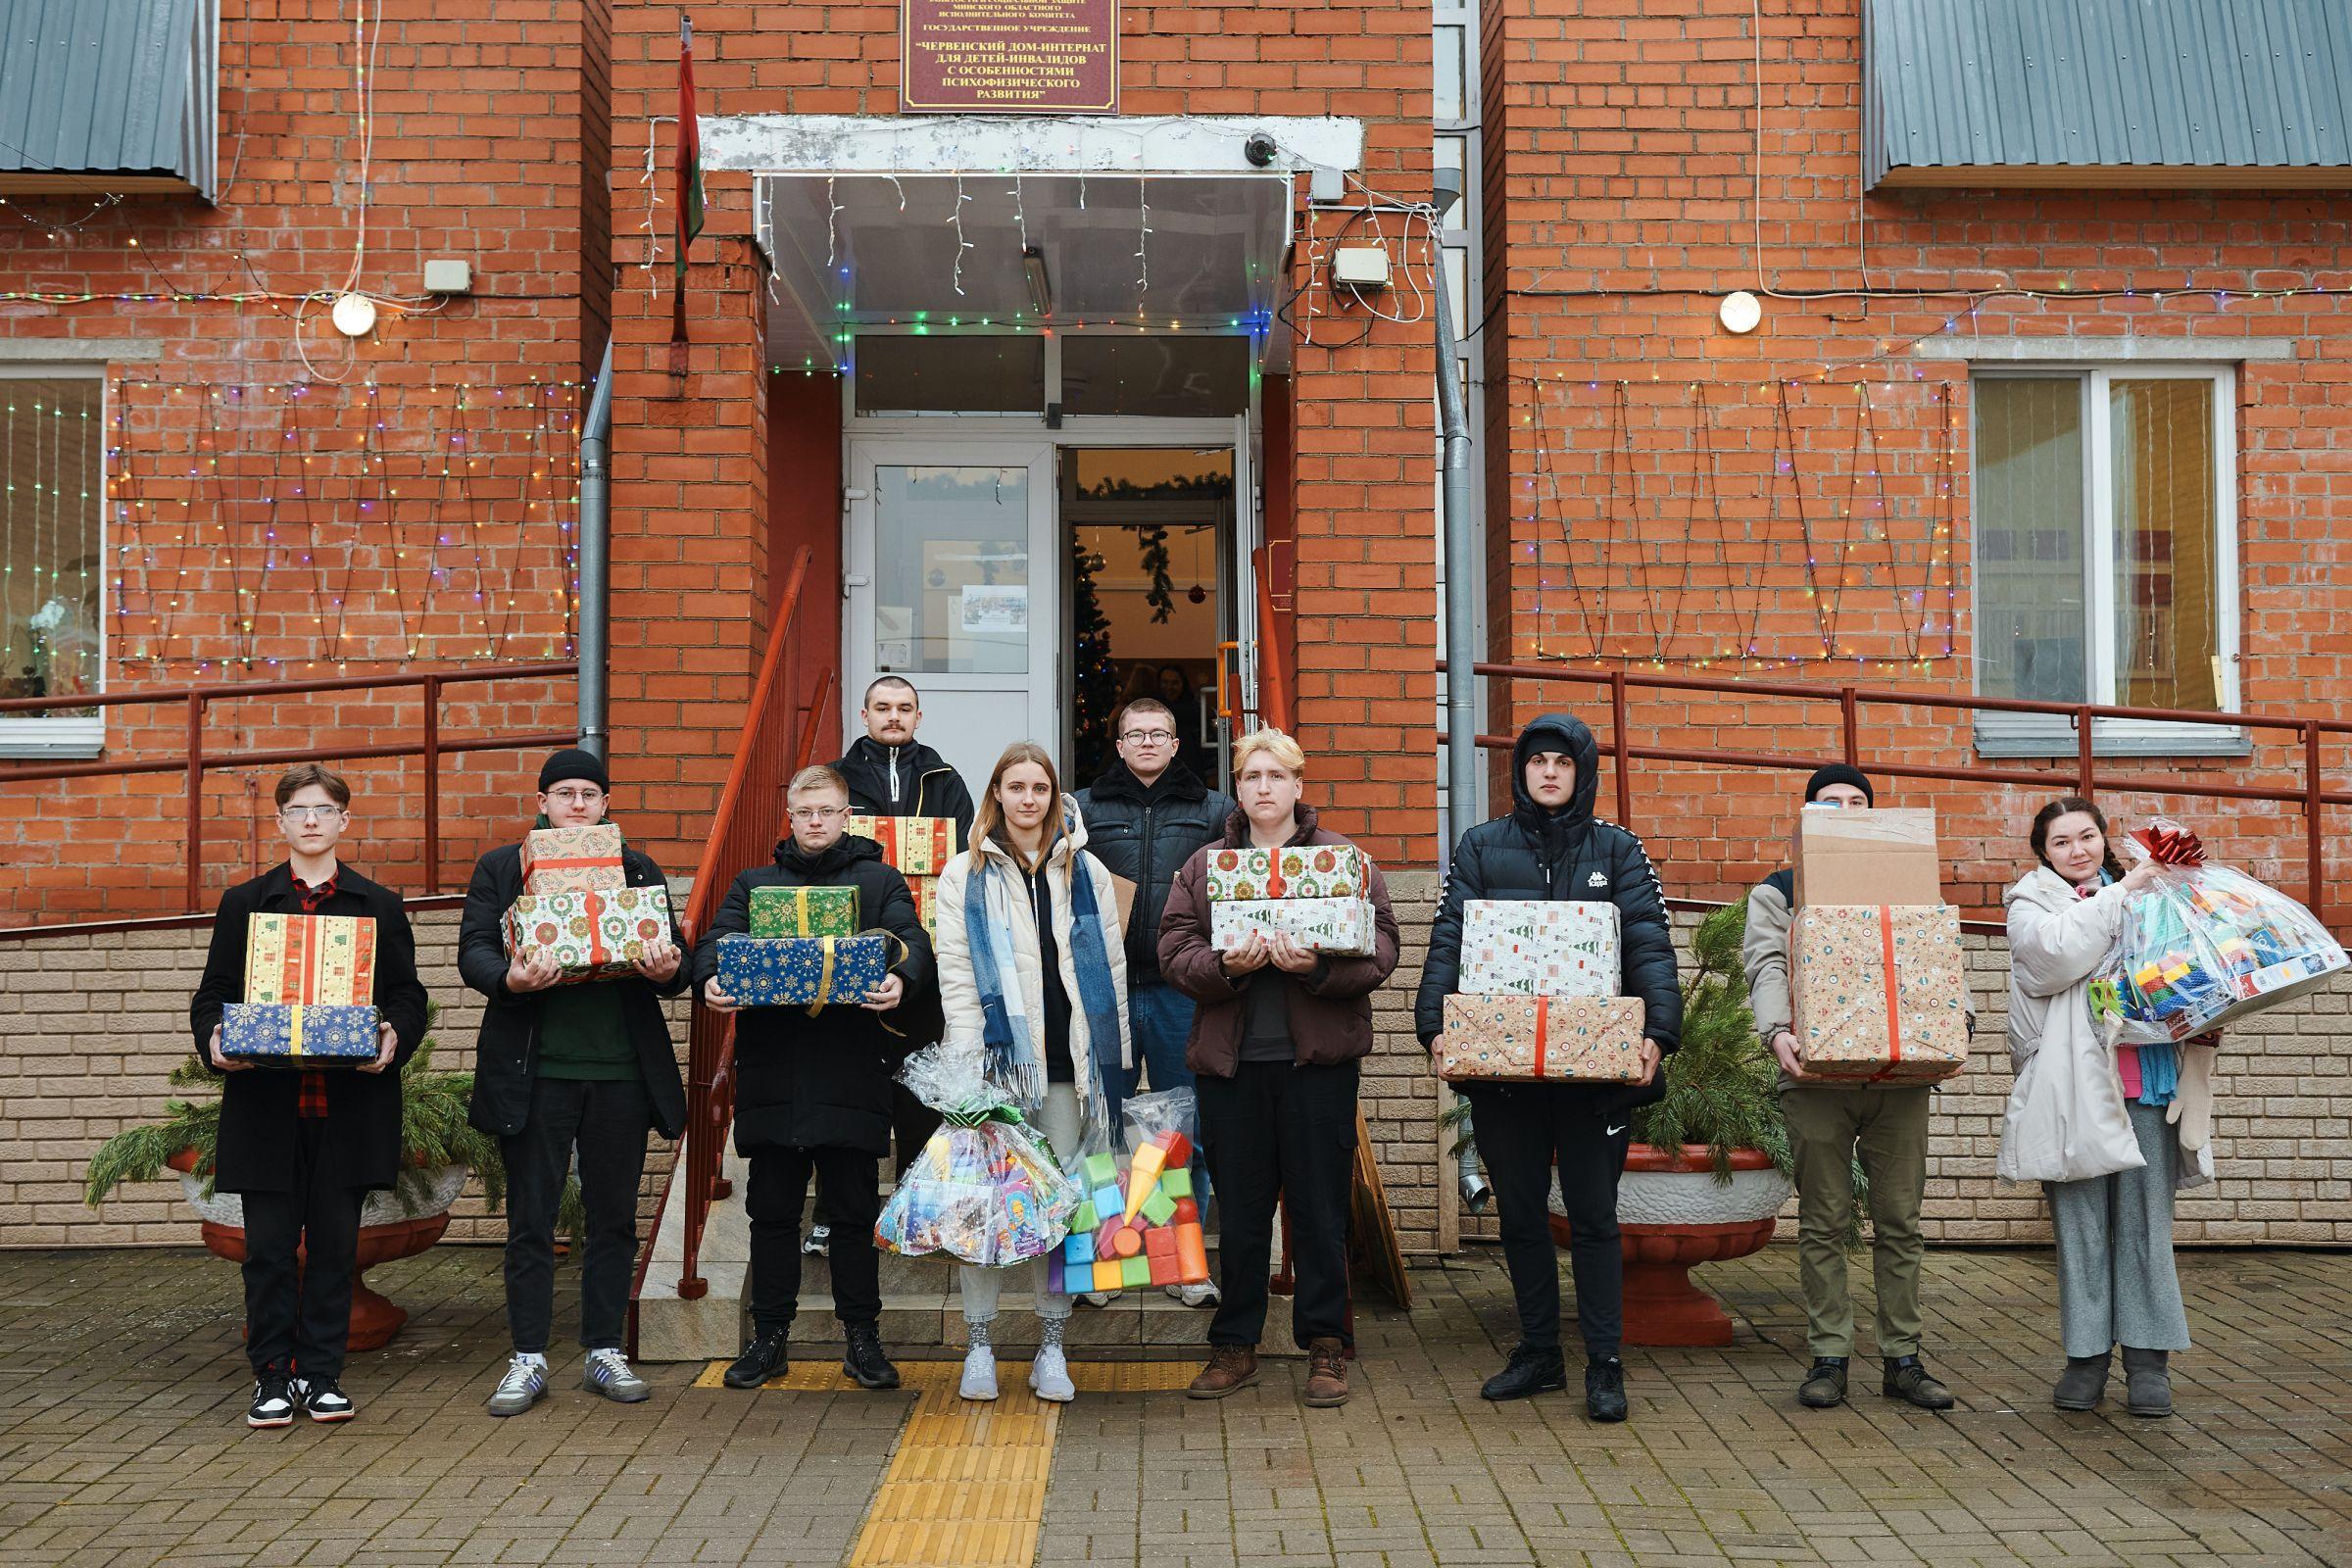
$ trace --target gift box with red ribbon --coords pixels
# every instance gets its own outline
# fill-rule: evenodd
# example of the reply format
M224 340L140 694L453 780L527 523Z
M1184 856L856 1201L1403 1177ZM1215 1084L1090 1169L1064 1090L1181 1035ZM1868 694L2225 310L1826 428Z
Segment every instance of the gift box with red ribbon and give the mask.
M610 823L588 826L537 829L527 833L520 853L524 892L536 895L583 891L617 891L627 886L622 854L623 840L619 829Z
M1444 1030L1433 1059L1438 1076L1448 1081L1478 1080L1629 1083L1640 1080L1644 1005L1636 998L1560 998L1511 995L1478 996L1455 994L1445 998Z
M955 819L913 816L878 816L856 814L849 819L846 834L873 840L882 848L886 861L906 876L937 876L959 851L959 837Z
M1790 934L1790 983L1798 1055L1808 1077L1850 1082L1931 1083L1951 1077L1965 1068L1968 1051L1966 990L1957 910L1949 906L1811 906L1795 911Z
M607 891L575 891L519 897L510 908L505 921L509 956L547 954L559 967L559 983L574 983L634 973L636 963L670 936L670 912L667 890L657 885Z
M244 1002L258 1004L366 1005L372 1002L372 968L375 946L375 923L371 917L313 915L258 912L248 918Z

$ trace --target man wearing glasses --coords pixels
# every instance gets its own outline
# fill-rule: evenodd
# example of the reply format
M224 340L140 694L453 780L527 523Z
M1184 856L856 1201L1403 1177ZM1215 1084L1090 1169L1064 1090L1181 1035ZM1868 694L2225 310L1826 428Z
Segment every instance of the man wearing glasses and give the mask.
M636 1245L636 1204L650 1131L677 1138L687 1117L682 1082L660 999L685 991L684 941L673 920L669 940L637 962L635 975L560 987L553 959L509 957L503 936L505 913L524 890L519 844L484 854L474 868L461 920L458 963L466 984L488 998L479 1036L469 1122L500 1139L508 1178L505 1278L513 1355L487 1407L494 1416L519 1415L546 1395L554 1297L554 1236L559 1206L576 1152L585 1222L580 1322L584 1388L619 1402L642 1402L652 1390L628 1365L622 1345ZM537 828L594 826L607 816L609 778L602 759L576 748L553 755L540 770ZM666 886L662 867L639 850L623 848L628 886Z
M413 936L401 898L339 860L351 794L343 778L318 763L302 763L283 774L274 791L277 820L289 852L286 862L224 893L215 921L205 970L189 1010L199 1060L224 1078L216 1156L218 1190L242 1197L247 1252L244 1268L248 1353L258 1384L246 1420L251 1427L283 1427L304 1412L319 1423L348 1420L357 1412L338 1385L346 1354L361 1210L367 1191L393 1187L402 1160L400 1068L417 1049L425 1030L426 993L416 973ZM221 1055L220 1028L225 1004L243 1000L249 919L259 913L357 916L374 920L372 1003L381 1017L376 1059L347 1069L262 1070Z
M1131 1025L1138 1066L1122 1071L1115 1059L1102 1063L1102 1078L1112 1116L1146 1074L1153 1092L1194 1085L1184 1058L1196 1004L1160 977L1157 956L1161 912L1174 878L1198 848L1222 840L1237 803L1207 785L1180 760L1176 717L1166 703L1145 696L1122 708L1113 726L1118 760L1077 798L1089 833L1088 847L1113 874L1134 884L1133 902L1124 926ZM1218 1304L1214 1284L1170 1288L1170 1294L1197 1307ZM1198 1201L1205 1215L1210 1196L1206 1167L1196 1158L1194 1178Z

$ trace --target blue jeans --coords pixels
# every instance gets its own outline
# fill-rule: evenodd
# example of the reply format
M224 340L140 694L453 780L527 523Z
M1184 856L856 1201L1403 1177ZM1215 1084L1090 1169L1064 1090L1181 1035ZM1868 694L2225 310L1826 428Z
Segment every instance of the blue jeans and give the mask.
M1195 1076L1185 1065L1185 1053L1196 1008L1194 1002L1169 984L1154 980L1132 985L1129 994L1129 1021L1138 1064L1132 1068L1122 1068L1114 1058L1100 1063L1103 1090L1113 1126L1118 1126L1123 1102L1138 1093L1139 1083L1147 1077L1152 1092L1195 1087ZM1205 1220L1210 1197L1210 1185L1196 1127L1193 1167L1196 1200Z

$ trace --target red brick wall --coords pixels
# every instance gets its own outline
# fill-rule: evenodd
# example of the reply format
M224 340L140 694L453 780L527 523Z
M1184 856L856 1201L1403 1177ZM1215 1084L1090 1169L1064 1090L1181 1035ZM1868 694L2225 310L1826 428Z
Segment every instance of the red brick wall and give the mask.
M2246 364L2237 383L2242 693L2250 708L2352 715L2351 647L2336 626L2352 601L2339 562L2352 540L2344 299L2151 298L2152 291L2206 287L2239 291L2352 282L2352 221L2333 198L2272 192L1860 191L1860 28L1854 0L1762 6L1763 203L1755 205L1756 48L1748 0L1498 0L1487 8L1489 501L1493 654L1582 668L1849 681L1926 693L1971 692L1967 371L1910 351L1913 341L1971 336L2294 339L2294 362ZM1637 766L1637 817L1681 894L1727 898L1776 861L1798 779L1648 762ZM1837 705L1636 694L1630 724L1641 744L1837 756L1841 741ZM1942 808L1959 899L1987 907L2020 867L2025 820L2053 788L1900 786L1894 797ZM2235 859L2301 887L2302 824L2292 808L2244 810L2123 794L2109 803L2129 816L2165 805L2192 811ZM1865 758L1970 765L1969 732L1948 715L1864 710ZM2019 287L2058 297L1766 299L1762 328L1735 339L1714 321L1721 293L1757 286L1758 270L1788 292ZM2298 784L2300 751L2269 731L2252 762L2103 761L2113 773ZM1496 718L1572 705L1608 728L1605 691L1502 685ZM1838 596L1834 656L1825 660L1815 607ZM1915 649L1921 603L1898 612L1902 592L1920 592L1935 626ZM1793 511L1800 495L1814 528L1814 575ZM1947 583L1959 616L1948 659L1941 619ZM2346 748L2330 742L2326 767L2340 779ZM2132 288L2132 298L2066 297Z

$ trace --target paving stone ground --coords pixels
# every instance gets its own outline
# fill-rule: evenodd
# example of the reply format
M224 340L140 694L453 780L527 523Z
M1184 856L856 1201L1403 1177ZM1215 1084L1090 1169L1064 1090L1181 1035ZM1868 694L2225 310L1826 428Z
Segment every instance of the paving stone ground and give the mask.
M1231 1568L1672 1564L2351 1564L2352 1253L2184 1253L2181 1269L2199 1348L2177 1359L2180 1417L2165 1423L2050 1410L2056 1290L2047 1253L1944 1250L1930 1258L1931 1356L1964 1400L1945 1417L1895 1407L1866 1378L1851 1408L1812 1413L1794 1403L1804 1353L1792 1250L1701 1271L1741 1322L1730 1350L1630 1352L1631 1423L1596 1429L1570 1396L1490 1407L1476 1394L1511 1338L1507 1284L1487 1252L1417 1270L1415 1310L1361 1308L1355 1401L1336 1412L1297 1404L1301 1363L1274 1361L1261 1387L1215 1405L1164 1393L1081 1397L1060 1419L1038 1562ZM530 1416L500 1422L481 1410L505 1349L496 1252L450 1246L369 1276L414 1317L386 1350L356 1357L345 1381L362 1412L349 1426L248 1433L235 1270L193 1250L0 1252L0 1564L840 1564L851 1552L914 1396L692 1389L699 1366L653 1367L654 1401L617 1407L578 1391L576 1353L558 1359L555 1396Z

